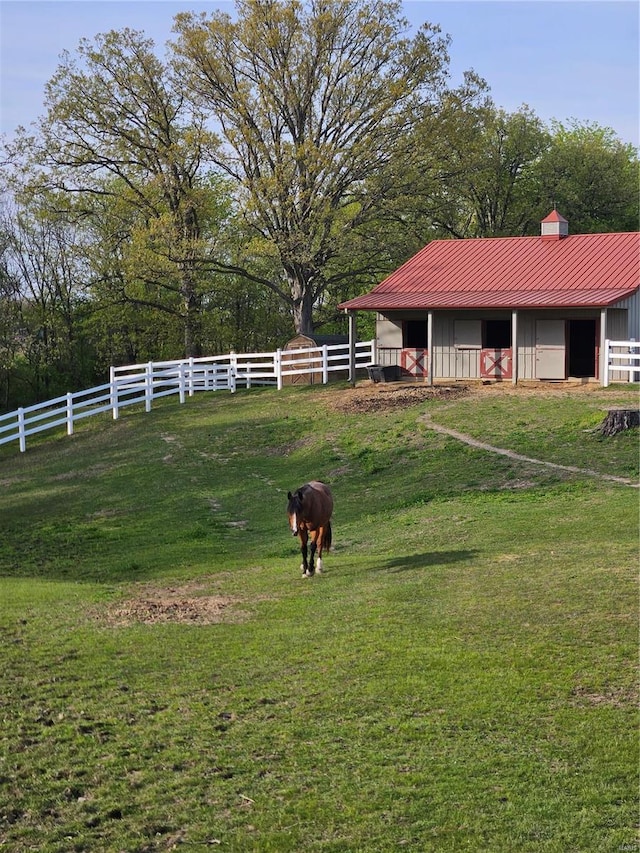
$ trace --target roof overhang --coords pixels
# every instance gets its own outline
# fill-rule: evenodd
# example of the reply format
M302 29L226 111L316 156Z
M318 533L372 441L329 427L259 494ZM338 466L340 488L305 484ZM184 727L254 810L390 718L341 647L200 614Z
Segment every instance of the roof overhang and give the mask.
M342 303L339 308L344 311L367 310L377 311L392 310L422 310L509 309L600 308L608 307L630 296L638 290L638 286L630 288L567 289L553 291L517 290L462 292L450 291L422 293L392 292L372 292Z

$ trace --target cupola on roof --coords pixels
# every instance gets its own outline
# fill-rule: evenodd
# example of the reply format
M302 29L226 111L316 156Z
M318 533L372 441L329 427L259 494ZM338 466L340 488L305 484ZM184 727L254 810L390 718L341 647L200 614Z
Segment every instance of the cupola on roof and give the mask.
M559 239L568 236L568 222L555 208L550 214L541 221L541 235L543 239Z

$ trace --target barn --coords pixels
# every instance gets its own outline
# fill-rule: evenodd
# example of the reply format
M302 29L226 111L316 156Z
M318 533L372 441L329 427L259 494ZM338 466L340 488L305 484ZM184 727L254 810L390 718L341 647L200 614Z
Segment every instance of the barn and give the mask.
M350 334L355 334L357 311L376 311L376 358L380 365L396 365L403 375L432 380L569 380L596 381L602 379L604 340L640 340L640 232L569 235L569 222L554 209L542 222L539 236L453 240L434 240L368 293L343 303L340 307L350 316Z

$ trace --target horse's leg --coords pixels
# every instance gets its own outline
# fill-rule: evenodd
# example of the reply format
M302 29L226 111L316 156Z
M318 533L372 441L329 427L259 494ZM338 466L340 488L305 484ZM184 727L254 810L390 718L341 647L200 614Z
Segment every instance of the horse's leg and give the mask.
M301 530L299 533L301 544L302 563L300 567L304 577L308 575L308 550L307 546L308 538L308 534L306 530Z
M319 527L316 537L317 551L317 555L316 570L318 574L321 574L323 568L322 557L324 542L324 527Z
M312 532L311 537L310 558L308 576L312 576L315 570L314 565L314 560L316 552L317 546L317 541L319 533L318 528Z

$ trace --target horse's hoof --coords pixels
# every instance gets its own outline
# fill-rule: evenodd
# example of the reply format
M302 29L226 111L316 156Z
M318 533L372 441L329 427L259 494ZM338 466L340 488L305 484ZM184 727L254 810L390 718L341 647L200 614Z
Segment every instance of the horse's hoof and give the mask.
M323 566L322 561L323 560L319 559L316 566L316 573L321 574L323 570Z

